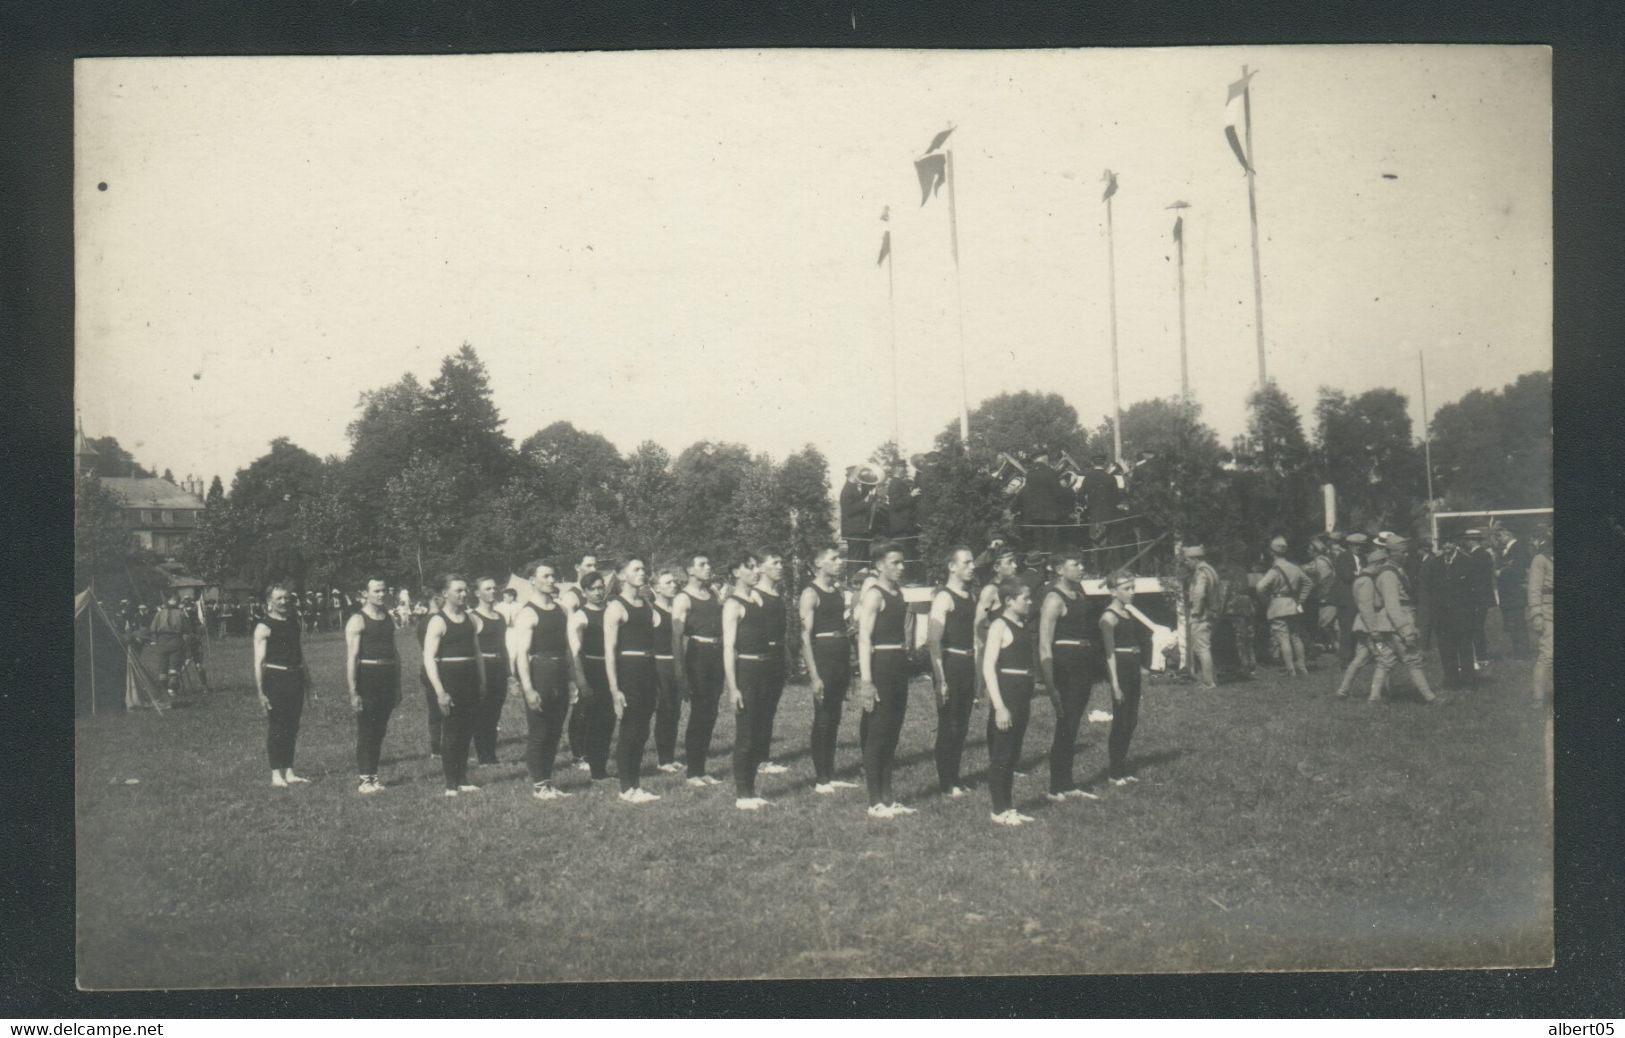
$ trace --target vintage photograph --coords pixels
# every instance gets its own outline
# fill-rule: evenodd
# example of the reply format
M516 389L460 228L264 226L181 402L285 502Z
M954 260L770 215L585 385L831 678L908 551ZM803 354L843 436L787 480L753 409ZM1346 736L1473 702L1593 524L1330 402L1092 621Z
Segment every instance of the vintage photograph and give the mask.
M81 989L1540 967L1553 962L1552 52L1537 46L1295 46L1084 50L752 50L413 56L104 58L74 64L76 943Z

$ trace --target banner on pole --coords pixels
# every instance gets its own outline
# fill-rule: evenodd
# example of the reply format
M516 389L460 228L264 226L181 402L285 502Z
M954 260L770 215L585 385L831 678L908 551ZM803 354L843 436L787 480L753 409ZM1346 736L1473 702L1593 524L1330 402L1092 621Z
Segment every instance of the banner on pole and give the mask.
M1245 173L1253 173L1250 158L1246 153L1242 143L1240 134L1244 132L1244 108L1251 78L1256 75L1256 71L1249 71L1238 80L1229 85L1226 104L1226 118L1225 133L1226 139Z

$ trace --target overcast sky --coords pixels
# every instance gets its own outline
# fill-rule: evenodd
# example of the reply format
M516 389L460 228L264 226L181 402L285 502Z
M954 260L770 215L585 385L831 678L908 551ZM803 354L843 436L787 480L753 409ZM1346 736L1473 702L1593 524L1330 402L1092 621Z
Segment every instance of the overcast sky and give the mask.
M1092 426L1111 409L1104 168L1119 173L1114 215L1123 403L1178 393L1178 314L1170 203L1185 199L1191 379L1206 417L1226 440L1240 430L1256 371L1245 177L1222 136L1226 87L1250 64L1268 364L1311 424L1316 388L1399 387L1419 420L1417 351L1427 350L1430 406L1551 366L1550 56L1546 48L1367 47L989 52L767 51L444 57L113 59L76 63L77 404L89 435L114 435L144 463L226 480L284 434L316 454L343 453L358 394L413 372L426 382L464 340L478 348L515 441L560 418L604 434L625 451L650 438L676 451L699 439L738 441L778 457L812 441L841 468L889 437L892 421L886 274L876 264L883 207L892 207L905 451L921 450L959 412L958 325L946 192L922 208L912 161L952 123L970 405L1005 390L1058 390Z

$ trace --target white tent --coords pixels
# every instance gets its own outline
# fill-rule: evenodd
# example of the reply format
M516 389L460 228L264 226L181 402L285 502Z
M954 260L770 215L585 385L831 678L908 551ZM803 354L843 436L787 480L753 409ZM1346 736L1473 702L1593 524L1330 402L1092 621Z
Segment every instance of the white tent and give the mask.
M140 660L138 652L120 633L90 590L77 593L75 600L75 681L76 701L83 701L78 711L94 715L105 710L124 710L149 707L162 712L168 694Z

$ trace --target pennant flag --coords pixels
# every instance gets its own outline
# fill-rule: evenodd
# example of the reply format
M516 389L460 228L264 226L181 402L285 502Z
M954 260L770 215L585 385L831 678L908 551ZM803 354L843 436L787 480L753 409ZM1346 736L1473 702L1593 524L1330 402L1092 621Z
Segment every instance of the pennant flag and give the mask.
M939 153L928 155L914 162L922 191L922 208L930 198L939 191L946 178L946 156Z
M889 229L883 233L883 237L879 255L877 259L877 266L884 264L891 251L891 243Z
M949 129L939 132L932 140L930 145L927 150L927 154L937 151L943 145L954 130L951 126Z
M1249 71L1240 79L1229 85L1226 104L1226 114L1225 137L1246 174L1254 171L1242 145L1239 127L1244 122L1244 107L1249 89L1250 80L1257 71Z
M1182 228L1183 220L1182 215L1176 217L1176 222L1173 229L1173 239L1176 243L1182 241Z
M1107 169L1104 173L1102 179L1107 185L1104 192L1102 200L1104 201L1108 200L1116 193L1118 185L1116 175L1113 171Z

